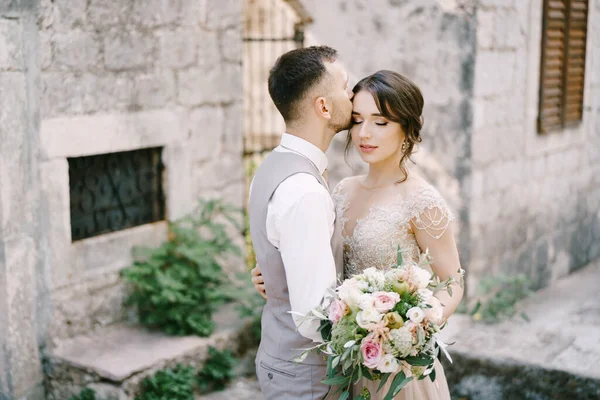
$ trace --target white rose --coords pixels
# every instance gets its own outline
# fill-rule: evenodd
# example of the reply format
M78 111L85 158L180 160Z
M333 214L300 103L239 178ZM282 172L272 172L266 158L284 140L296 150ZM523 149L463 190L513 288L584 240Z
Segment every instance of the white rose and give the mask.
M417 292L420 297L422 301L427 303L432 296L433 296L433 292L431 290L427 289L419 289Z
M379 313L374 309L369 309L367 310L363 310L358 312L356 318L357 323L361 328L365 329L369 329L373 325L381 321L383 315Z
M383 289L385 282L385 276L383 272L375 268L371 267L364 270L362 274L368 283L370 287L374 291L379 291Z
M351 307L357 307L359 298L363 295L362 291L358 288L356 281L348 280L343 282L341 286L337 290L338 294L341 300Z
M424 318L425 315L423 311L420 307L413 307L407 311L407 317L413 322L417 324L421 323Z
M400 366L397 360L393 355L389 354L388 354L381 358L381 359L378 365L377 364L377 369L383 373L394 373L398 371Z
M410 275L410 279L414 287L418 289L425 289L428 285L430 281L431 277L431 273L423 268L417 267L413 267Z
M371 294L365 293L360 296L358 300L358 305L361 310L369 310L374 308L375 299L373 295Z
M441 324L443 317L443 307L439 299L435 296L431 296L427 302L427 303L433 307L425 309L425 316L428 320L437 325Z

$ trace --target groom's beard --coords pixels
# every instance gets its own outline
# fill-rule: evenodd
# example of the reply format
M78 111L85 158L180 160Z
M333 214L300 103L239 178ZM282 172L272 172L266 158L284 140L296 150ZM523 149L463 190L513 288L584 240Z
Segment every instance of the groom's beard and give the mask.
M338 133L342 131L345 131L350 129L352 125L352 119L350 114L347 119L345 118L341 118L341 116L336 116L334 113L334 118L332 118L332 122L330 124L331 129Z

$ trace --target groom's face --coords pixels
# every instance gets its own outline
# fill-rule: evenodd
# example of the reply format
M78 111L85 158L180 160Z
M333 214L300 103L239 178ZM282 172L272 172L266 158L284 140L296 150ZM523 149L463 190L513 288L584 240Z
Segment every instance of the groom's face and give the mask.
M353 93L348 84L348 75L344 67L338 60L332 63L327 63L327 70L331 77L330 81L328 97L332 104L332 116L329 123L331 128L336 132L338 132L349 129L351 125L352 111L352 101Z

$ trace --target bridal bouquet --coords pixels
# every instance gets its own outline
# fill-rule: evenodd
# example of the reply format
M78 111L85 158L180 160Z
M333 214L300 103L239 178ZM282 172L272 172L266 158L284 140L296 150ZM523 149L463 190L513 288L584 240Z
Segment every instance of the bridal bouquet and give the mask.
M443 306L434 295L438 290L446 290L452 295L451 284L456 281L452 278L443 281L423 267L432 262L427 252L421 255L419 262L403 262L402 251L398 249L397 264L386 270L370 268L344 281L326 300L323 307L310 311L306 318L320 320L320 332L325 342L305 351L297 361L302 361L308 352L316 348L328 355L328 378L323 383L338 387L342 392L340 399L347 399L353 384L363 377L373 381L381 380L378 391L384 387L391 376L392 380L385 400L392 399L412 379L436 379L433 364L441 349L450 358L445 349L446 345L438 339L437 334L443 327ZM370 398L366 386L363 390L363 398ZM460 282L462 286L462 269Z

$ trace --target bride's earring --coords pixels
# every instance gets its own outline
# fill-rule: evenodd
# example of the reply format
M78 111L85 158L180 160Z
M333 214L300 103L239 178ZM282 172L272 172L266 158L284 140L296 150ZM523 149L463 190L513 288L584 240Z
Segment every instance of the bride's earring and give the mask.
M408 145L407 141L403 141L403 145L402 143L401 149L402 153L406 153L407 149L408 149Z

